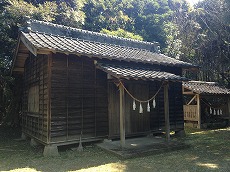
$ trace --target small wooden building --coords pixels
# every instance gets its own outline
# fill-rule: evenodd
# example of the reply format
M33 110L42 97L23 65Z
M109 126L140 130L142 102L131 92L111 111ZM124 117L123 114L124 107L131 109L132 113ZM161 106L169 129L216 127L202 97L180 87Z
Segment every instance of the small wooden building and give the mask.
M194 81L191 81L187 82L183 82L183 93L185 97L184 113L184 117L185 123L193 127L201 128L218 127L224 126L228 125L230 118L230 90L220 86L216 83L214 82Z
M120 137L124 146L125 137L145 135L156 132L165 132L169 135L169 130L177 131L184 130L183 109L183 104L181 91L182 87L181 81L186 80L182 76L182 69L190 69L195 67L191 64L171 58L159 53L159 48L158 44L115 37L102 34L30 19L25 27L21 29L18 41L18 45L15 58L13 62L12 74L16 76L23 76L23 99L22 132L26 135L43 144L47 147L78 143L80 138L86 142L108 138L111 139Z

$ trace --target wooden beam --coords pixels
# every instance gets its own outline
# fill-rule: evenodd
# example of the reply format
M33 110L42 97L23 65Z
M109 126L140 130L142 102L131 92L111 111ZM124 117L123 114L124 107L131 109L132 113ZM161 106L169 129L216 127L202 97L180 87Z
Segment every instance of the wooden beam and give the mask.
M52 51L47 49L38 49L37 52L37 54L46 54L47 55L52 54Z
M190 90L189 89L184 87L183 85L182 87L182 94L188 94L189 95L194 94L194 92ZM186 89L187 89L187 90L186 91Z
M24 72L24 68L16 67L13 69L13 72Z
M170 128L169 113L169 104L168 91L169 83L167 82L165 82L164 87L164 104L165 120L165 127L166 137L166 141L169 141L170 139Z
M194 95L196 93L192 92L183 92L184 95Z
M27 50L28 51L27 47L25 46L23 42L20 41L19 49L22 50Z
M189 102L187 105L190 105L192 102L196 97L196 94Z
M120 143L122 150L125 146L125 104L124 89L123 87L120 83L119 87L120 97Z
M15 67L15 63L17 56L17 52L18 54L19 47L21 43L20 39L20 35L19 34L17 41L17 45L16 50L14 54L12 65L10 72L10 76L11 75L13 74L14 65Z
M21 38L21 40L23 43L33 55L37 56L37 48L25 37L22 33Z
M201 110L200 106L201 108L200 103L200 95L198 94L196 94L197 102L197 108L198 122L198 127L200 130L201 126Z
M20 57L20 59L25 59L30 56L29 55L28 53L27 53L18 52L17 57Z

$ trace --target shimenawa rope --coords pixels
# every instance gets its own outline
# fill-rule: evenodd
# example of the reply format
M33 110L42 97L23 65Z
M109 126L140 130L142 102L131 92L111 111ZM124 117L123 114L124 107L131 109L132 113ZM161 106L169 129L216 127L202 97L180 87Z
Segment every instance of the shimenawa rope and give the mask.
M154 99L160 91L164 83L163 82L158 90L150 99L146 100L140 100L134 97L127 89L121 81L120 81L118 85L121 85L130 97L134 99L136 101L142 103L147 103Z

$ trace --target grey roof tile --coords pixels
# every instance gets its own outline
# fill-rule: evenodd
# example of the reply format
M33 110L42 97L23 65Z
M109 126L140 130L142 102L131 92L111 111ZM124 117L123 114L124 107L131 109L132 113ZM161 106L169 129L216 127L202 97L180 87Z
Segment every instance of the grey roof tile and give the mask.
M157 69L150 69L150 68L130 66L118 64L107 63L103 62L105 63L98 63L96 67L111 75L117 78L122 79L122 78L127 79L135 79L154 80L158 80L163 81L161 80L176 81L188 81L188 79L184 77L179 76L171 73L161 71Z
M48 49L51 51L68 53L77 54L81 54L101 58L119 60L130 61L144 63L163 65L175 66L179 67L186 68L194 67L194 65L168 57L162 54L155 53L145 49L141 49L130 47L120 46L111 44L96 42L69 37L64 36L60 36L52 34L42 33L30 31L31 32L22 32L22 35L38 49Z
M85 30L74 28L69 27L67 26L59 25L47 22L34 20L30 20L27 22L27 26L23 29L26 32L31 31L56 35L61 36L65 36L74 38L78 38L84 40L93 41L103 43L112 44L131 47L142 49L146 49L150 51L154 52L158 51L158 46L160 45L156 42L149 42L134 40L132 39L122 38L115 36L111 36L104 34Z
M226 95L224 94L229 95L230 95L230 90L221 86L214 82L195 81L191 81L187 82L183 82L183 87L196 93L201 94L213 94L217 95L219 94Z

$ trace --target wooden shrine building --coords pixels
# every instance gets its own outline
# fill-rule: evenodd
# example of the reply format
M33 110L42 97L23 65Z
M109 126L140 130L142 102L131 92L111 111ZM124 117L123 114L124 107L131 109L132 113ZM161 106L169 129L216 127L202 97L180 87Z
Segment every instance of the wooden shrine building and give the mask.
M120 138L123 146L125 143L125 137L146 135L150 133L161 132L166 132L169 140L169 130L177 131L184 130L182 91L182 81L187 79L182 77L182 69L190 69L195 67L191 64L171 58L159 53L159 47L157 43L152 43L116 37L93 32L35 20L30 20L25 27L21 28L15 58L13 62L12 73L15 77L19 76L23 76L23 98L22 133L43 144L46 148L75 143L79 142L80 136L82 141L86 142L98 140Z
M192 126L192 127L203 128L222 127L228 125L230 118L230 90L220 86L216 83L214 82L194 81L191 81L187 82L183 82L183 95L185 96L184 115L184 119L186 124Z

